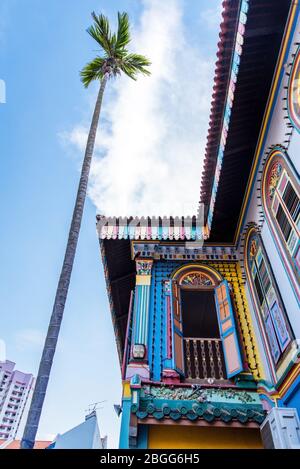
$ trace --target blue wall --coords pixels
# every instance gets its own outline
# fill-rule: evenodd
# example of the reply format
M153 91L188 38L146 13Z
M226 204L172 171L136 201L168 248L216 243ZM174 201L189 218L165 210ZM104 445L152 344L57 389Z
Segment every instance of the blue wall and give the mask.
M186 264L186 262L166 261L155 261L152 270L152 276L150 300L149 334L149 347L148 351L149 355L149 364L151 372L151 379L157 381L161 381L161 373L163 369L167 364L166 343L166 319L164 286L163 282L169 279L173 271L180 266Z
M285 395L283 399L282 399L278 402L280 406L288 407L297 409L299 417L300 417L300 375L291 386Z

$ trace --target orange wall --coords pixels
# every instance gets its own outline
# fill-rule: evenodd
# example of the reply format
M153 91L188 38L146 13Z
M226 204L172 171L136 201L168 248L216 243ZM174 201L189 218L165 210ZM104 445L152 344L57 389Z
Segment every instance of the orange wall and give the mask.
M185 426L175 425L149 425L148 442L148 449L160 449L198 449L247 448L253 449L256 448L263 448L259 429L255 429L208 427Z

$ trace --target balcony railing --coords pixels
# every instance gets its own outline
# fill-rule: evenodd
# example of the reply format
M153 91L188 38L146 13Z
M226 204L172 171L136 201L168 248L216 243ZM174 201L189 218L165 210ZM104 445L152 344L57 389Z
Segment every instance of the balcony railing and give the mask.
M185 337L184 340L185 364L185 373L186 379L197 380L206 380L210 378L214 380L221 380L226 379L226 375L224 359L221 341L221 339L213 338L197 338Z

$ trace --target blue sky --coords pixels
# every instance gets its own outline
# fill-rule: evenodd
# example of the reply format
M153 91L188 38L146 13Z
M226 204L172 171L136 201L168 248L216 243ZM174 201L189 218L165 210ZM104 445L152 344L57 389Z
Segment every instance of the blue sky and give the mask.
M103 12L114 22L118 10L128 12L133 25L133 48L148 55L153 62L152 76L133 83L125 78L111 84L105 97L101 128L98 135L90 187L64 319L40 426L39 437L45 438L68 429L81 421L90 403L105 400L98 414L101 432L109 436L109 446L117 446L119 422L113 410L113 404L120 402L121 393L119 369L95 228L95 216L97 212L113 215L157 214L164 215L176 211L195 210L200 188L201 163L203 158L220 19L220 0L166 0L162 2L155 0L53 0L47 3L36 0L2 0L0 7L0 78L6 82L6 104L0 104L0 150L2 159L1 210L1 268L0 295L1 325L0 338L6 341L7 358L16 362L18 369L36 374L61 265L78 181L78 173L97 86L85 91L79 80L79 70L95 53L97 47L85 31L90 22L90 11Z

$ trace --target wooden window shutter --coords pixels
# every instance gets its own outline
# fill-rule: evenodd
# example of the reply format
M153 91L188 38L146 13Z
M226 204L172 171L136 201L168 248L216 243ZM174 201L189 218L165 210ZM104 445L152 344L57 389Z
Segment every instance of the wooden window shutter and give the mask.
M215 288L215 298L219 325L220 335L222 342L225 362L227 374L227 378L231 378L239 373L243 370L243 364L240 352L238 338L235 323L228 283L225 279L219 286Z
M181 310L179 302L179 295L177 282L173 281L172 284L172 293L173 299L172 297L173 323L173 338L174 336L173 345L174 369L180 374L184 375L184 353L183 334L182 327Z

